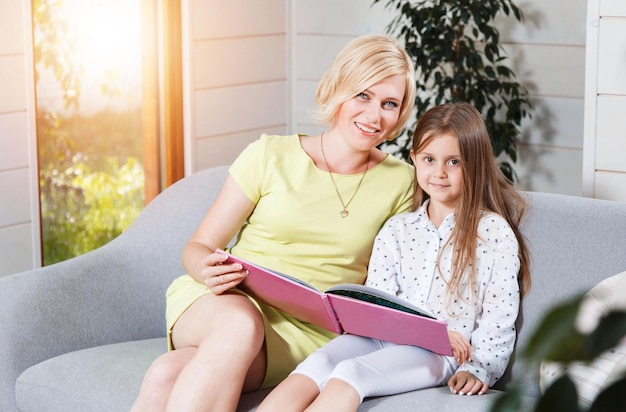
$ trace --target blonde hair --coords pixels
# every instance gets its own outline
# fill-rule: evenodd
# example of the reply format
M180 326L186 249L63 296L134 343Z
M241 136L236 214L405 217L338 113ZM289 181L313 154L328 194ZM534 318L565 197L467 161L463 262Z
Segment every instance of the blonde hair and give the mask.
M329 124L334 123L337 114L341 105L373 85L388 77L398 75L403 76L406 84L404 97L400 106L400 112L397 124L391 133L390 138L397 137L409 118L414 107L416 90L414 67L408 54L394 38L384 35L364 35L356 38L349 42L334 60L321 79L316 90L316 102L319 110L312 116L318 121Z
M418 153L436 137L446 134L455 135L459 142L463 180L463 187L455 215L455 225L450 237L453 243L452 268L450 277L447 281L449 298L456 296L461 297L461 286L466 268L475 268L476 258L475 254L478 237L478 227L482 211L489 211L499 214L508 222L514 233L518 242L518 253L520 264L518 278L523 296L529 291L530 283L529 252L524 238L518 228L526 210L526 202L521 193L511 181L507 179L496 164L489 135L480 112L470 104L461 103L449 103L433 107L420 118L414 133L412 149L414 153ZM415 210L429 197L415 180L415 187L413 207ZM468 283L474 291L475 275L474 270L467 270Z

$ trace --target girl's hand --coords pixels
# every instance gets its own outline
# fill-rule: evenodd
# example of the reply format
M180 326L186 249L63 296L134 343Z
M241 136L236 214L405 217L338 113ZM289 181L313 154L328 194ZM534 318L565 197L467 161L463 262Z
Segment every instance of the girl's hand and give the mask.
M454 331L448 331L450 341L454 357L460 365L470 359L471 353L471 346L469 342L461 333Z
M489 386L478 379L472 374L466 371L459 371L452 376L447 383L450 389L453 394L466 395L470 396L474 394L482 395L488 391Z
M241 283L248 276L248 271L243 269L242 265L238 263L224 264L224 261L227 260L227 256L221 253L211 253L204 258L201 263L204 268L201 272L201 275L204 279L204 283L209 290L214 294L219 295Z

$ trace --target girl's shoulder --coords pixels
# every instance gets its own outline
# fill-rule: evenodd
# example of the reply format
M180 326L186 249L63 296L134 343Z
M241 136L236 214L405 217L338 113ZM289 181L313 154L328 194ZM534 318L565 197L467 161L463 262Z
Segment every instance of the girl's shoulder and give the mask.
M513 230L505 218L499 214L489 211L483 211L479 224L478 230L478 234L481 239L490 243L501 243L507 241L517 242L515 234Z
M507 225L508 227L508 224L505 218L501 215L495 212L486 210L482 210L481 213L481 217L480 222L483 223L483 222L490 223L488 222L495 223L503 223Z
M429 220L427 215L422 207L421 207L415 211L409 211L397 214L388 219L384 226L395 227L409 225L413 225L422 222L425 218L425 220Z

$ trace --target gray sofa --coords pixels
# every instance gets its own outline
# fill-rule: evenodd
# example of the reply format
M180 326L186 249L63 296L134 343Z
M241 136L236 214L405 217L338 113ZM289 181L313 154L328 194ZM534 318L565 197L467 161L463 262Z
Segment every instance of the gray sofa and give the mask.
M122 235L104 247L60 264L0 278L0 411L127 411L136 396L144 372L153 359L166 350L164 334L164 292L171 280L183 272L180 262L181 249L212 201L226 173L225 166L200 172L175 184L150 203L132 226ZM564 298L588 290L604 278L626 270L626 204L591 199L539 193L528 193L532 208L522 230L530 243L533 259L533 284L531 293L523 302L519 325L519 346L524 344L547 308ZM424 411L457 409L483 411L489 408L498 390L506 390L512 379L522 380L527 408L539 392L537 375L523 373L525 368L514 357L506 375L488 395L467 397L454 396L444 387L367 400L359 409L363 411ZM264 391L243 396L239 411L254 410Z

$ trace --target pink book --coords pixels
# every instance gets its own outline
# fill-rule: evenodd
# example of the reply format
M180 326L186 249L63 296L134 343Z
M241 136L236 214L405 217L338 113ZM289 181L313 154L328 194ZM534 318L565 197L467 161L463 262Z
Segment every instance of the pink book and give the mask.
M228 254L228 263L240 263L249 273L248 278L240 284L239 288L265 303L304 321L317 325L338 334L348 333L403 344L418 346L442 355L453 356L445 322L438 320L411 304L394 296L372 288L356 284L343 284L332 287L322 292L307 283L288 275L265 268Z

